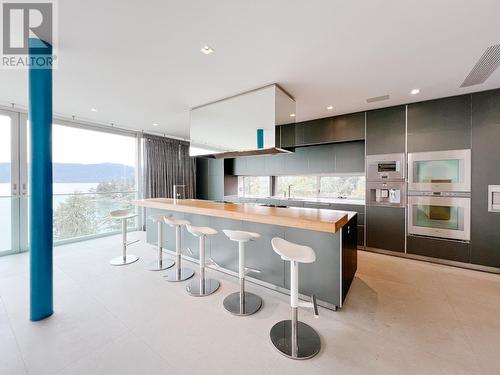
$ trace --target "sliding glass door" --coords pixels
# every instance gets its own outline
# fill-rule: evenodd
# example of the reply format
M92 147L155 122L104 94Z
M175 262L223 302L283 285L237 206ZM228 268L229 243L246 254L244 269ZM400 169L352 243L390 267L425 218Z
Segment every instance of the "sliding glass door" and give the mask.
M4 111L0 110L0 255L3 255L19 251L19 243L20 237L19 232L20 204L19 161L19 141L18 114L14 112Z

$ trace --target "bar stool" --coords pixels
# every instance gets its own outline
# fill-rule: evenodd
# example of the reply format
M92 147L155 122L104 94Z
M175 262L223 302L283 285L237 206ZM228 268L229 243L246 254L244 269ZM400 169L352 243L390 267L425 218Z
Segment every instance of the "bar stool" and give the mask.
M182 256L181 253L181 233L182 227L191 224L188 220L181 219L177 219L173 217L164 217L164 222L172 227L175 227L176 241L176 256L175 267L168 270L164 276L168 281L173 282L178 282L186 280L190 278L194 275L194 270L187 268L182 268L181 265Z
M121 220L122 226L122 256L117 257L110 260L110 264L114 266L120 266L130 264L136 262L140 257L131 254L127 256L127 246L140 241L138 240L127 242L127 227L128 220L139 216L131 213L125 210L116 210L109 213L112 219Z
M187 292L192 296L200 297L209 295L215 292L219 288L220 284L217 280L209 278L205 278L205 241L207 236L217 234L218 231L209 227L200 227L189 225L185 226L193 236L199 237L200 273L198 280L193 280L186 288Z
M239 269L240 291L231 294L226 297L223 302L223 305L226 310L235 315L244 316L256 313L262 307L262 298L252 293L245 292L245 275L249 272L255 272L259 273L261 271L245 267L245 243L252 240L259 238L260 234L251 232L228 230L223 230L224 233L230 240L238 242L239 256Z
M167 259L163 260L163 225L165 218L165 216L161 214L152 215L147 218L157 224L157 230L158 234L157 239L158 259L149 263L145 268L146 270L155 271L159 271L164 270L170 268L174 265L174 261Z
M312 301L308 302L300 301L298 297L298 269L299 263L312 263L317 259L313 248L292 243L281 238L275 237L271 242L274 251L285 261L290 261L290 301L292 309L292 319L280 321L273 326L270 332L271 341L276 348L285 356L293 359L306 359L314 357L319 351L321 346L319 334L310 326L302 322L298 321L298 307L304 307L313 308L315 317L318 317L318 311L315 296L312 296Z

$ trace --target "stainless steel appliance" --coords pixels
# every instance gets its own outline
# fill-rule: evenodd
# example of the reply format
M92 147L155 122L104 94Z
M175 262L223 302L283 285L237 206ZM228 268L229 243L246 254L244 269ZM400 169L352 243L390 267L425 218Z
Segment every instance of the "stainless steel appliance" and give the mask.
M406 187L406 183L403 181L390 181L378 182L372 181L367 183L367 192L366 196L367 204L373 206L405 207Z
M408 154L408 196L408 234L413 235L419 235L466 241L470 241L470 198L471 174L470 149L458 150L412 153Z
M408 153L408 167L409 191L425 191L448 192L454 191L461 192L470 192L471 180L471 156L470 149L465 149L461 150L456 150L429 152Z
M405 180L405 153L395 153L393 154L367 155L367 181L384 181Z
M470 241L470 197L453 196L454 192L442 196L426 195L419 196L413 195L408 196L408 231L410 234Z

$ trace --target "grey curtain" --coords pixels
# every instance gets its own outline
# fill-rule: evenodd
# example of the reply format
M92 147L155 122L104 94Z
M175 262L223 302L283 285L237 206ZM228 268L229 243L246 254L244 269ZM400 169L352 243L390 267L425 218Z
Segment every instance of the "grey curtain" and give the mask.
M145 198L156 198L158 197L173 198L173 185L185 185L185 198L195 198L196 194L196 163L195 158L189 156L189 143L184 141L144 134L143 136L144 142L144 192Z

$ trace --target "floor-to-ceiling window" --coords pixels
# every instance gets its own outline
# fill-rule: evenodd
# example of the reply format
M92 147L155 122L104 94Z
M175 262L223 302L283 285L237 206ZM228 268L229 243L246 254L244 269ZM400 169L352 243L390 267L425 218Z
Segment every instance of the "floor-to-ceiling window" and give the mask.
M15 114L4 111L0 111L0 254L15 251L17 246L17 235L16 218L18 210L17 207L17 193L16 191L18 187L16 179L12 172L16 164L15 155L16 147L14 134L15 120Z
M53 128L53 139L54 223L54 242L58 242L78 239L115 232L121 229L118 222L110 220L109 212L116 209L135 210L130 201L136 198L137 190L136 185L136 171L137 137L67 126L56 123ZM130 219L129 224L131 228L137 227L138 223Z
M138 171L140 142L136 132L111 129L85 124L56 120L53 128L54 228L54 238L55 244L70 242L118 232L122 229L118 223L110 219L109 212L116 209L136 210L129 201L138 198ZM0 110L0 256L29 249L29 229L29 124L26 114L14 111ZM140 219L129 221L130 229L139 229Z

